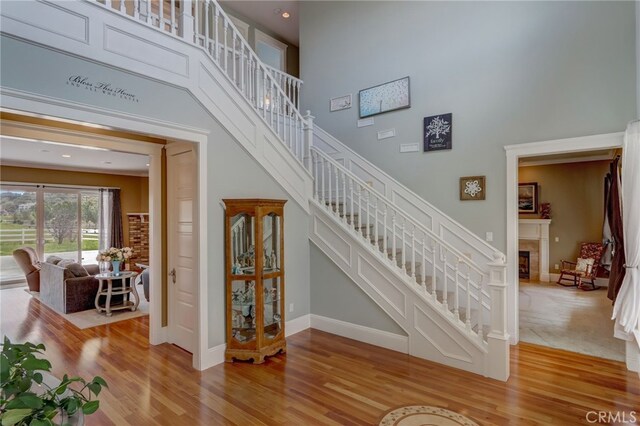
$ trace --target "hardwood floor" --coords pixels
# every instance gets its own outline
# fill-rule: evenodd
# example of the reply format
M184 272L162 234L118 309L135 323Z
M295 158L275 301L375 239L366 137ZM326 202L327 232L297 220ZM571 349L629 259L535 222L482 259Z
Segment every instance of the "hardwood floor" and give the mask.
M260 367L245 363L223 364L201 372L191 369L191 355L169 344L154 346L148 344L148 318L139 318L96 328L79 330L20 289L0 290L1 332L16 341L44 342L56 376L67 372L84 376L103 375L110 387L101 396L101 410L88 418L88 425L211 425L226 424L249 425L354 425L375 424L384 412L399 405L422 404L445 407L469 416L484 425L563 425L586 424L585 416L588 411L625 411L627 419L633 410L640 419L640 380L636 374L627 372L622 363L523 343L513 348L511 378L503 383L384 349L314 330L307 330L288 338L288 354L269 359Z

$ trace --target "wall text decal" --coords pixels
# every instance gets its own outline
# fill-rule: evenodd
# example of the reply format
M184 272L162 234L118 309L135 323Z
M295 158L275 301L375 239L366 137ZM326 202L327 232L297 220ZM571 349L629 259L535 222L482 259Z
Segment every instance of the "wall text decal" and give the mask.
M87 77L80 75L71 75L68 79L66 84L78 88L83 88L86 90L100 94L138 103L139 101L138 97L130 92L123 88L111 86L113 84L106 82L93 82Z

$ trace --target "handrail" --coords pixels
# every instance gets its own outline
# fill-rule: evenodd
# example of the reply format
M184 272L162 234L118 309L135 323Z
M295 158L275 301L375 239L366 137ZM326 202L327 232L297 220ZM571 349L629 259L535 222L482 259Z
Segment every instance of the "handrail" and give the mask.
M265 66L278 80L281 87L282 87L289 98L299 109L300 95L300 90L303 83L302 80L282 71L265 64Z
M298 83L301 85L303 84L303 80L300 79L296 77L281 70L275 68L267 64L264 64L266 68L276 74L285 76L286 78Z
M421 197L412 190L403 185L387 173L366 159L361 155L345 144L339 141L334 137L315 123L314 124L314 131L322 134L331 138L340 144L340 148L344 149L348 154L369 165L378 173L385 178L402 186L405 191L416 198L421 199L435 212L443 217L446 216L448 221L461 228L466 229L463 225L458 222ZM503 255L501 252L474 233L470 231L466 233L465 238L471 238L477 243L481 245L487 252L491 251L491 254L480 252L484 256L491 262L497 255Z
M312 145L311 150L327 160L344 173L349 175L351 179L357 182L368 190L376 195L376 197L382 200L389 205L392 205L394 210L406 217L413 226L420 229L442 245L449 251L459 257L466 264L481 276L487 274L474 261L447 242L438 235L415 219L409 214L394 203L374 188L370 186L351 171L322 151L316 147Z

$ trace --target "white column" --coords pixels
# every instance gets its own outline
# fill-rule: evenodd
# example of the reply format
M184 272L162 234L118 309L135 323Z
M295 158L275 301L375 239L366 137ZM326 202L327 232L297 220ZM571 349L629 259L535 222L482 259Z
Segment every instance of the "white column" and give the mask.
M507 331L507 289L506 270L507 266L505 258L501 253L495 253L493 261L488 263L489 269L489 281L488 285L489 289L491 306L490 319L490 330L487 336L488 350L486 365L486 376L499 380L504 381L508 380L509 374L510 361L509 354L509 335ZM481 310L478 315L483 315Z
M181 12L178 18L180 36L189 42L193 42L197 41L194 36L195 27L194 24L194 17L192 13L192 0L182 0L181 5Z
M310 170L310 151L313 144L313 122L315 117L311 115L311 113L308 109L305 116L303 117L305 121L304 128L304 163L306 168Z
M544 224L540 224L540 230L539 253L539 276L540 281L545 282L549 282L550 279L549 274L549 223Z

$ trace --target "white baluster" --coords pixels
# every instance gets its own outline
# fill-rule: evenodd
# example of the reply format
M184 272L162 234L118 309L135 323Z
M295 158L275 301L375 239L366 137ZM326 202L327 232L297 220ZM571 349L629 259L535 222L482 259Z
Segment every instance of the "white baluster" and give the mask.
M406 222L406 218L403 217L401 228L401 267L402 271L406 274L407 273L406 262L407 264L406 255L406 227L405 229Z
M220 48L219 19L219 11L217 5L214 4L214 53L216 61L220 66ZM206 15L207 28L209 23L209 19L208 6L205 17ZM207 39L204 43L208 43ZM209 4L206 1L205 4Z
M379 238L378 219L378 206L379 200L377 196L375 198L375 203L373 207L374 209L374 213L373 217L374 223L374 238L376 250L378 253L380 250Z
M364 235L362 233L362 189L359 184L357 190L358 202L357 228L356 226L357 231L360 235Z
M170 22L171 28L171 32L172 34L176 34L177 24L176 26L175 4L175 0L171 0L170 3L170 8L171 8L170 12L170 16L171 24Z
M199 2L194 0L193 2L194 12L194 33L195 37L194 39L196 44L199 46L200 40L199 42L200 34L200 11Z
M416 248L415 229L415 225L413 225L411 236L412 245L411 254L411 276L414 281L415 281L416 276L415 272L416 260L415 256Z
M134 9L133 7L134 18L139 19L140 0L134 0Z
M158 2L159 10L159 28L163 31L165 31L165 26L163 14L163 2L161 1ZM121 4L123 3L121 0Z
M354 203L353 180L351 177L349 181L350 205L350 225L353 229L355 225L354 220ZM345 216L345 221L346 219L346 214Z
M383 205L382 223L383 231L383 243L382 252L384 256L388 256L387 251L388 249L387 244L388 246L387 237L387 205L385 202Z
M448 266L446 261L447 257L447 253L446 248L443 247L442 250L444 254L442 258L443 280L443 307L445 311L448 311L448 272L447 270Z
M337 166L335 166L335 209L334 209L337 216L339 216L340 212L339 204L340 196L339 191L340 187L339 178L339 171Z
M436 261L436 250L435 239L432 244L432 277L432 281L431 285L432 285L431 293L435 301L436 300L437 300L436 288L437 284L437 279L436 272L437 274Z
M244 62L245 64L244 44L242 38L239 38L240 42L240 55L239 59L240 77L240 89L243 94L243 95L247 96L245 92L245 67Z
M273 79L269 77L268 82L269 80L269 94L270 102L269 106L270 112L270 126L273 130L275 128L274 123L274 112L276 105L276 101L274 89Z
M455 277L454 303L454 310L453 312L456 319L459 319L459 265L462 259L458 258L457 257L454 269Z
M262 105L263 107L262 111L262 115L266 122L267 101L269 101L269 106L270 104L270 95L267 90L267 81L266 70L262 68L262 82L263 80L262 89Z
M427 294L426 281L426 243L424 236L423 235L421 246L422 244L421 269L421 278L422 282L421 283L424 293Z
M239 85L237 71L237 49L236 47L237 35L234 28L230 26L231 30L232 40L233 41L232 46L231 58L232 62L232 79L234 86L238 87Z
M365 201L366 203L366 240L369 241L371 240L370 231L370 197L371 193L367 188L366 193Z
M151 25L153 24L152 20L151 5L151 0L146 0L146 23ZM108 1L108 4L106 5L110 6L110 0L106 0Z
M326 206L330 212L331 210L332 212L332 207L331 203L333 203L332 190L332 170L333 166L331 162L328 162L329 167L328 172L328 203Z
M465 278L466 282L466 326L468 330L471 330L471 302L470 279L470 275L468 270Z
M477 326L478 328L477 333L481 340L483 339L483 315L482 290L480 285L478 285L478 290L477 294L478 300L478 317Z
M226 18L223 17L223 42L222 51L224 59L224 73L228 75L228 53L227 44L228 28L228 24Z
M346 189L347 175L345 171L343 171L343 179L342 184L343 182L342 189L343 194L342 203L342 219L345 224L347 221L347 194Z
M127 14L126 9L126 4L125 0L120 0L120 6L119 11L123 14Z
M322 206L325 207L325 161L324 157L321 156L322 164L321 170L322 176L322 181L321 179L322 184L321 201Z
M391 225L392 223L392 255L391 259L393 264L395 265L397 261L396 258L396 250L397 252L396 243L397 238L396 235L396 211L394 210L392 214Z

